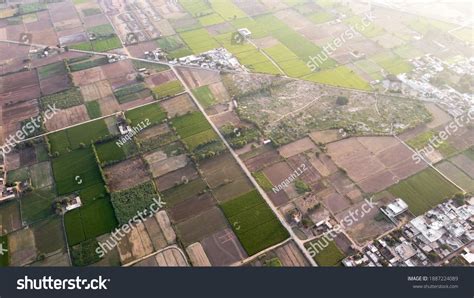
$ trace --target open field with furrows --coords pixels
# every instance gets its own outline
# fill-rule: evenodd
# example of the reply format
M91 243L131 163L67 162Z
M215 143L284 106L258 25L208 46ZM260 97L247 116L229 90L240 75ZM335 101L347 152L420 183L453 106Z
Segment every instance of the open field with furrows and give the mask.
M145 162L139 157L135 157L126 160L104 168L104 173L108 186L112 192L124 190L130 187L132 187L150 180L151 176L150 178ZM130 173L135 173L131 176Z
M319 238L311 242L314 243L318 243L319 240L320 245L328 245L321 250L322 251L315 252L314 260L318 263L318 265L326 267L331 266L341 266L341 261L346 257L337 246L334 241L330 241L323 237L324 238ZM308 244L304 245L308 248L311 246Z
M221 207L227 219L231 225L240 242L241 242L248 255L252 255L268 247L278 243L284 240L288 237L288 233L283 227L261 196L255 189L248 193L221 204Z
M391 133L392 123L396 133L430 120L431 116L422 103L415 100L381 95L375 95L357 91L342 90L317 84L258 75L235 74L225 76L223 80L230 95L235 97L238 102L238 111L241 118L253 123L277 144L284 144L303 137L314 130L337 129L343 128L349 135L369 135L373 134L386 135ZM336 101L338 97L347 97L347 104L338 104Z
M387 189L392 194L403 199L408 205L411 212L415 215L419 215L424 213L438 204L442 203L455 194L462 191L446 180L439 174L432 169L427 169Z
M414 153L404 145L392 137L359 137L346 139L331 143L327 145L328 153L337 165L345 170L347 174L353 181L359 185L364 192L371 193L379 192L403 179L405 179L426 168L425 162L416 163L412 157Z
M0 235L5 235L11 232L21 228L22 224L21 221L20 210L18 201L11 201L9 202L4 202L0 207Z

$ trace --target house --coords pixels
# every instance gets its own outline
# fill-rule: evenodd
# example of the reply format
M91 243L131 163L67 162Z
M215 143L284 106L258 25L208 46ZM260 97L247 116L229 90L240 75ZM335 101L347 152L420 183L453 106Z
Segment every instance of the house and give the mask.
M238 33L244 38L250 38L251 36L251 31L247 28L240 28L239 30L238 28Z

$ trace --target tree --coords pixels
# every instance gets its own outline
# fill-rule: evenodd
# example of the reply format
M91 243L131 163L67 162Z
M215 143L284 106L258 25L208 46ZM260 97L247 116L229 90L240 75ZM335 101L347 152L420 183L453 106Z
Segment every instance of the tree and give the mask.
M344 96L338 96L336 102L336 104L343 106L341 105L347 105L348 103L348 98Z

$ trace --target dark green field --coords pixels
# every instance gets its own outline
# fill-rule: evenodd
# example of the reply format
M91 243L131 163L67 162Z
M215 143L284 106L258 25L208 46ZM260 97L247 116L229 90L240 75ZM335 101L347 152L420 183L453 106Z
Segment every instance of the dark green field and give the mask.
M56 188L59 195L67 194L98 184L103 184L103 182L95 156L91 148L87 148L83 149L79 149L62 155L52 160L53 173L56 183Z
M83 98L78 88L72 88L65 91L45 96L40 98L41 107L44 110L48 109L48 106L55 107L60 109L64 109L75 106L83 104Z
M94 238L103 234L111 232L115 228L117 227L117 221L111 204L108 198L102 198L94 201L87 205L71 211L67 212L64 218L67 237L69 246L73 246L86 240Z
M131 110L125 112L126 118L131 121L131 125L134 127L143 121L145 123L146 119L150 120L150 125L161 123L166 117L166 112L160 107L158 103L154 103Z
M76 126L50 134L48 135L48 139L51 146L51 153L54 154L58 151L58 154L62 154L70 150L74 150L79 148L82 146L90 146L92 142L108 137L110 133L104 119L101 119L89 122L84 124Z
M149 208L152 203L154 198L158 200L158 195L155 189L153 182L149 181L129 189L117 192L111 194L111 200L114 207L115 213L120 224L122 225L126 223L130 220L136 215L138 211L143 211Z
M52 204L56 196L55 192L50 187L48 188L38 189L28 192L21 197L21 204L22 220L30 224L45 218L53 214Z
M113 140L95 145L96 151L101 164L105 164L113 162L117 162L125 159L126 158L126 154L123 148L118 146L115 139L113 139Z
M253 190L247 193L220 205L224 213L242 245L247 252L249 256L253 255L266 248L276 244L288 238L289 235L272 211L260 195L257 190Z

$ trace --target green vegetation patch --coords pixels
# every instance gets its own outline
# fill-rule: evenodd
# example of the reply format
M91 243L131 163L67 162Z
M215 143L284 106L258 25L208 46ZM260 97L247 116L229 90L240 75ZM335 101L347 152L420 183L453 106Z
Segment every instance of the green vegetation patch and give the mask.
M136 83L138 84L134 84L123 87L114 91L114 94L117 100L120 104L128 102L147 97L151 95L151 91L146 87L144 83Z
M95 40L91 42L93 50L99 52L104 52L119 48L123 47L122 46L120 39L116 36L111 36L109 37Z
M204 86L197 88L192 91L194 95L198 100L201 105L205 108L207 108L217 103L216 102L216 101L208 86Z
M103 65L108 64L108 60L107 57L101 57L99 58L90 59L84 60L80 60L76 62L71 62L72 59L68 60L68 65L71 72L79 71L82 70L99 66ZM88 49L82 49L85 50L92 50L92 48Z
M407 144L411 147L416 150L421 150L425 148L428 152L434 149L439 151L444 157L447 157L453 155L457 152L456 148L451 145L447 140L442 142L434 141L434 137L438 134L435 132L430 130L422 133L407 141ZM439 141L443 141L439 137L438 138ZM432 145L430 140L433 140ZM435 144L436 148L433 146Z
M154 199L158 200L158 195L153 182L149 181L129 189L117 192L111 194L111 200L118 220L121 225L125 224L135 216L137 215L138 211L143 211L146 209L148 210L151 204L154 203Z
M172 124L176 129L177 132L183 139L199 133L213 128L211 126L207 120L201 112L197 111L190 113L184 115L173 118Z
M99 105L98 101L89 101L91 102L86 102L85 105L90 119L93 119L101 117L102 115L100 108L100 103Z
M127 111L125 113L126 118L131 121L131 125L134 127L138 125L139 123L144 122L148 119L151 125L158 124L162 122L166 117L166 113L161 107L158 103L154 103Z
M170 81L153 88L152 91L154 95L155 99L159 99L164 98L175 95L184 91L184 89L181 83L177 80L173 81Z
M71 254L72 262L74 266L81 267L91 265L100 261L101 259L95 250L99 247L97 240L95 239L90 239L76 245L71 248Z
M288 233L280 223L267 204L256 190L254 190L229 201L221 204L222 209L238 238L247 252L249 256L254 254L266 248L276 244L288 238Z
M403 199L408 205L411 212L416 216L420 215L431 209L435 206L443 202L448 198L460 191L459 189L446 180L434 170L429 168L399 183L388 188L388 191L394 195Z
M330 241L326 239L322 240L322 237L317 239L312 242L315 243L320 243L321 246L325 240L324 244L328 245L316 253L315 254L314 259L318 265L326 267L333 266L341 266L341 263L345 256L341 250L339 249L334 241ZM305 245L307 248L311 246L309 243Z
M101 164L108 164L114 162L118 162L123 160L127 157L125 152L122 147L120 147L116 144L116 140L114 139L103 143L96 144L95 146L97 154L97 155ZM130 143L132 142L126 142L128 143L126 144Z
M47 187L49 188L38 189L25 193L21 198L21 206L22 220L29 224L33 223L40 220L44 219L54 214L52 206L56 195L54 191L51 187Z
M48 109L48 106L55 107L60 109L64 109L75 106L83 104L83 98L81 93L78 88L72 88L65 91L45 96L40 98L40 103L43 110Z
M91 148L85 148L83 149L79 149L62 155L52 160L53 173L56 183L56 188L59 195L67 194L98 184L103 184L102 177L97 164L95 156Z
M65 227L69 246L73 246L88 239L92 239L103 234L108 233L118 226L112 206L109 199L105 198L93 201L89 204L70 211L65 214L64 219Z
M67 73L67 69L65 64L64 61L60 61L39 67L37 70L39 79L42 80L55 76L62 75L66 75Z
M200 28L201 29L192 30L180 33L180 36L188 46L194 53L201 53L219 47L219 45L212 37L206 29Z

